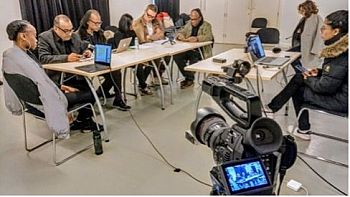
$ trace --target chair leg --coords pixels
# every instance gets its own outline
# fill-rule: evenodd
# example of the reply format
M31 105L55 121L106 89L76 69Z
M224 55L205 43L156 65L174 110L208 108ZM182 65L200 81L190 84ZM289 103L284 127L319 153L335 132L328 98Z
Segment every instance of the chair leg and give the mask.
M25 112L23 111L22 111L23 127L24 133L25 149L26 151L31 152L44 145L52 141L52 139L48 140L45 141L33 147L29 148L28 145L27 133L26 124Z
M101 105L106 105L107 99L104 91L102 87L102 84L99 77L97 77L98 83L99 81L99 86L101 89L101 90L103 97L103 104Z
M56 166L58 166L69 160L73 158L79 154L89 149L93 146L93 144L89 144L89 145L70 155L59 161L57 161L57 157L56 144L56 137L54 132L52 137L53 139L53 161Z

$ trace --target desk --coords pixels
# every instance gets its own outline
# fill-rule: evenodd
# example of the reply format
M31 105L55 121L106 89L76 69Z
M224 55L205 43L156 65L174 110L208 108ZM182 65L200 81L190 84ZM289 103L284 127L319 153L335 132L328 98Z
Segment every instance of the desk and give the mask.
M147 62L151 61L156 70L157 76L161 82L159 73L157 67L154 62L155 59L162 59L165 65L169 79L170 88L171 94L171 104L172 102L172 87L170 75L169 71L166 64L165 64L164 57L171 56L171 61L173 61L173 56L179 53L194 49L211 44L212 42L193 43L177 42L174 46L169 43L163 44L160 44L165 41L163 40L150 43L142 45L145 49L134 50L130 50L120 53L112 54L111 67L111 71L122 69L128 67ZM92 92L101 115L103 123L105 135L105 140L108 140L108 133L106 125L106 122L102 107L97 94L93 87L92 82L93 78L106 73L110 73L110 70L106 70L100 71L94 73L90 73L86 72L76 69L76 67L91 64L94 62L92 61L88 61L84 62L73 62L65 63L47 64L43 65L43 68L56 71L82 76L85 78ZM164 109L164 93L163 86L160 82L161 94L161 108Z
M190 71L203 73L208 74L213 74L226 75L223 71L222 67L231 65L235 60L240 59L250 61L247 53L244 53L244 49L232 49L227 51L207 59L185 67L185 70ZM300 53L296 52L285 52L283 51L277 54L272 53L272 51L266 51L265 52L266 56L270 56L281 57L289 56L290 60L283 65L279 67L265 68L261 65L255 65L245 77L249 79L258 79L258 73L262 80L271 80L277 76L281 71L283 74L284 80L287 85L288 82L286 72L288 65L299 57L300 57ZM215 63L211 60L214 58L223 58L227 60L226 63ZM201 90L197 98L196 110L198 109L200 98L202 93ZM288 115L288 103L286 106L285 115Z

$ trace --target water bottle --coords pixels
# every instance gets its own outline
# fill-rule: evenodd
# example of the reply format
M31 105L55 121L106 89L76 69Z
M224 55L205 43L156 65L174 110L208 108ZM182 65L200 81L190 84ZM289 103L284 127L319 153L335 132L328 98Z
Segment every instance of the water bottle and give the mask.
M139 42L137 37L135 37L135 42L134 40L135 44L135 48L138 49L139 49Z
M103 153L102 140L100 132L101 131L95 130L93 132L93 138L95 153L97 155L99 155Z

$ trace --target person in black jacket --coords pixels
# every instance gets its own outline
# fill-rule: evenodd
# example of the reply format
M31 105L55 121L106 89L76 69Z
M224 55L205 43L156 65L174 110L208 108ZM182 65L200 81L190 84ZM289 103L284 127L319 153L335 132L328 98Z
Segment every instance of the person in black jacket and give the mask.
M102 21L99 12L92 9L87 11L81 20L80 25L76 33L80 36L81 40L85 41L92 45L99 44L103 44L107 42L102 29L101 28ZM102 95L102 88L107 98L114 96L110 94L109 91L113 86L114 88L115 95L114 97L113 106L122 111L127 111L131 109L131 107L127 105L124 101L122 97L121 90L121 70L117 70L103 75L105 80L101 86L97 91L98 95Z
M112 44L113 49L119 48L118 47L120 40L127 38L132 37L132 40L130 45L133 46L135 45L135 40L136 34L132 28L133 21L133 17L129 14L126 14L128 13L122 15L119 21L118 28L118 29L114 35L114 37L108 40L108 43ZM137 75L136 73L139 83L139 90L142 96L145 95L152 95L153 93L147 86L146 80L150 73L152 69L152 67L139 65L137 69Z
M347 113L348 111L348 10L339 10L327 16L321 29L321 36L326 46L322 51L320 56L324 58L322 69L317 69L315 68L303 73L296 73L295 75L287 85L266 107L272 112L276 112L292 97L293 102L296 114L298 114L303 104L310 104L325 109L338 112ZM310 140L310 125L307 111L304 111L300 117L298 127L294 135L305 140Z

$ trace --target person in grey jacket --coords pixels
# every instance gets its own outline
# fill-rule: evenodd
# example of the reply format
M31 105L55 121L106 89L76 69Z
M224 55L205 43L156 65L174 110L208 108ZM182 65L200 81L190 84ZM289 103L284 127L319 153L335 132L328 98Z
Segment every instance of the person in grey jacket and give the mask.
M70 129L97 129L95 124L91 117L93 112L85 111L80 111L76 121L73 122L72 127L70 127L67 112L67 108L75 104L89 102L94 104L94 99L90 92L79 91L78 89L68 86L62 85L59 87L47 76L40 63L30 51L30 49L35 49L37 45L36 30L28 21L22 20L16 20L7 25L6 29L9 39L14 42L14 46L6 50L3 54L3 72L10 74L19 74L29 78L38 86L38 90L40 94L40 99L42 103L42 108L37 109L44 112L46 121L50 130L56 133L56 136L63 138L68 137ZM15 115L21 115L21 106L15 94L5 79L4 88L5 106Z
M337 112L346 113L348 112L348 10L339 10L327 16L321 29L321 36L326 46L322 51L320 56L324 58L322 69L314 68L308 71L301 73L296 73L284 89L276 96L272 100L267 106L271 112L277 112L291 97L292 99L296 114L300 112L303 104L310 104L319 108ZM298 129L294 131L294 135L305 140L310 140L310 125L307 111L303 111L299 119Z
M315 3L310 0L306 0L306 1L298 5L298 10L302 17L300 20L293 33L292 40L292 47L289 51L297 52L301 52L301 59L297 60L292 63L293 66L297 65L301 63L304 67L311 68L316 66L320 66L322 61L319 55L324 45L322 41L319 29L320 29L323 23L323 19L318 13L318 9ZM301 72L296 69L295 70L297 72Z

